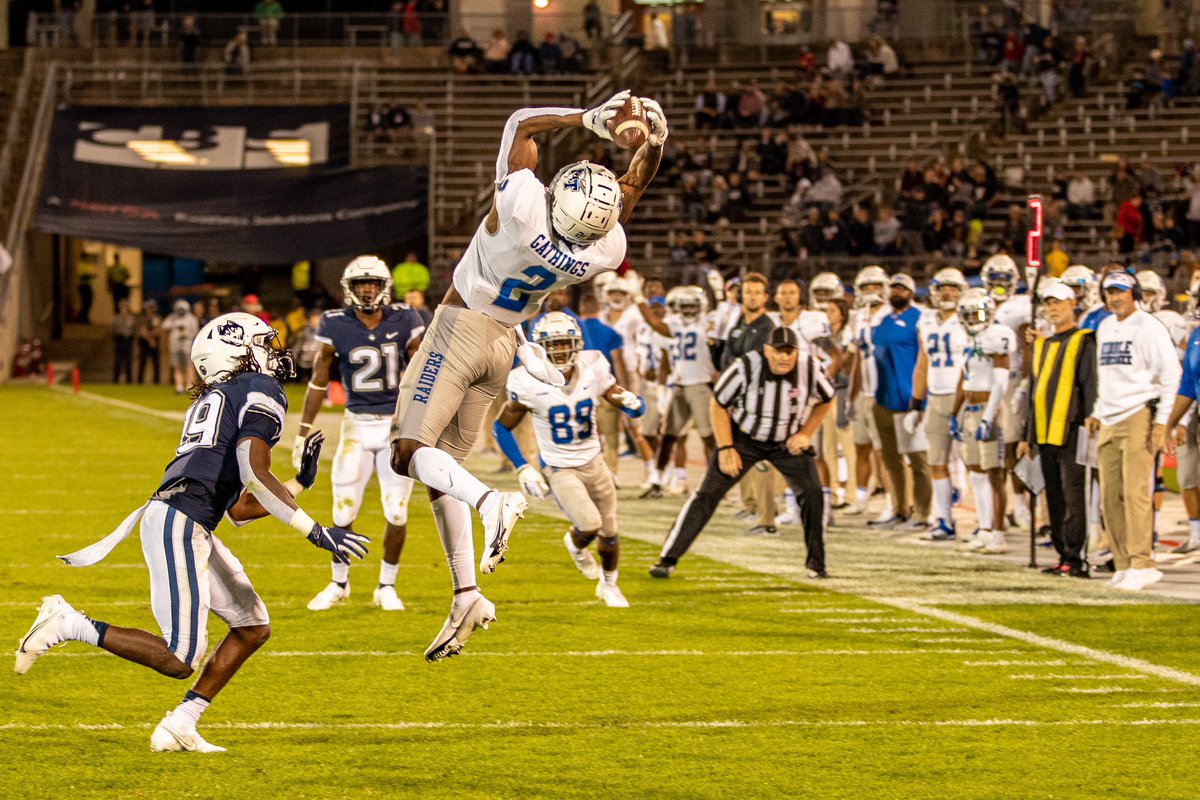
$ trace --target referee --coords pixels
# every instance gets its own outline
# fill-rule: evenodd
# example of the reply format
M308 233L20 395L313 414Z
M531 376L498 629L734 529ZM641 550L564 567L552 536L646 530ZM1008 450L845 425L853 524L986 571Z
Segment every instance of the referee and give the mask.
M712 424L717 447L701 485L684 504L667 537L658 563L649 571L653 577L667 578L712 516L722 498L756 462L767 461L774 465L789 483L799 504L807 549L806 565L810 577L825 577L823 495L811 444L836 394L833 385L811 353L800 354L797 333L781 326L771 331L764 345L734 360L718 379L711 405Z

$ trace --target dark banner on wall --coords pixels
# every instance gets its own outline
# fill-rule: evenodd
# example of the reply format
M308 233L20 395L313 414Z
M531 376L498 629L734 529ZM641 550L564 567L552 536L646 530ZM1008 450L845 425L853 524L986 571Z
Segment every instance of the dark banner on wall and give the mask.
M276 264L369 252L425 235L426 178L423 169L393 167L348 169L347 107L341 105L309 107L171 108L66 108L56 114L35 226L44 231L89 238L176 256L228 262Z

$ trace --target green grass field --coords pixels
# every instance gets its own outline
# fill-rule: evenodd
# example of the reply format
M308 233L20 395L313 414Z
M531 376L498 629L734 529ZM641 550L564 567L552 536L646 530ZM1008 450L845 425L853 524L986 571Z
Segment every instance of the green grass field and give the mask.
M622 491L623 586L633 608L607 610L573 569L560 543L564 525L544 503L516 529L508 562L481 584L499 610L493 629L475 634L463 656L430 666L420 656L448 611L449 577L426 504L415 498L398 589L409 610L387 616L369 606L379 553L351 571L354 593L349 604L318 615L303 606L328 579L327 558L272 519L218 533L240 558L272 613L274 635L201 720L202 733L231 752L213 756L149 753L149 731L188 687L77 643L52 651L26 676L0 672L0 797L512 797L1195 798L1200 732L1200 607L1153 597L1115 598L1098 586L1068 586L1025 570L839 529L830 534L830 582L805 581L798 533L771 542L741 539L723 512L669 582L645 575L679 500L640 503ZM130 539L98 566L72 570L53 559L106 533L153 491L178 439L182 401L160 388L95 390L134 405L122 407L37 387L0 387L0 526L1 638L13 647L33 619L40 596L57 592L96 619L155 630L140 548ZM301 502L316 518L329 520L328 473ZM372 535L383 529L375 492L370 490L358 528ZM209 645L222 634L213 617Z

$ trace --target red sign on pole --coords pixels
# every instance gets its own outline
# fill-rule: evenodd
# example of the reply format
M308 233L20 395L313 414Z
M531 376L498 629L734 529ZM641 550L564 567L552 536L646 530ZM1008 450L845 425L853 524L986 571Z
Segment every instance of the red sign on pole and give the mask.
M1027 232L1027 250L1026 261L1028 267L1040 270L1042 264L1040 256L1040 249L1043 230L1043 204L1041 195L1035 194L1028 197L1028 207L1034 212L1034 222Z

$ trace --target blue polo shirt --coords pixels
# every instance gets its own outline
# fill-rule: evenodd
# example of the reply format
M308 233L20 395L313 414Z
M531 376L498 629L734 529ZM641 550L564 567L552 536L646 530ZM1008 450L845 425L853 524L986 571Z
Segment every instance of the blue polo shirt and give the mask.
M1183 360L1183 370L1179 388L1177 394L1195 401L1200 393L1200 386L1197 385L1200 380L1200 328L1193 330L1188 339Z
M1087 314L1078 326L1082 329L1093 330L1098 330L1099 324L1106 318L1112 315L1111 311L1105 307L1101 306Z
M597 318L581 319L582 331L586 349L599 350L609 362L611 369L612 365L611 350L624 348L624 338L613 328Z
M872 338L877 374L876 402L885 409L896 412L907 411L912 397L912 382L920 348L917 325L922 313L917 307L911 306L902 312L888 314L873 330Z

